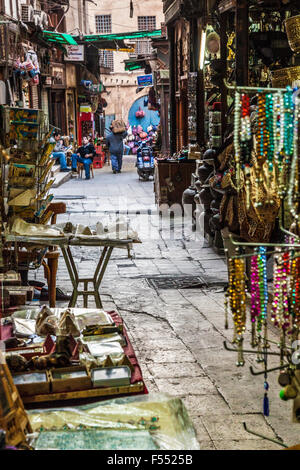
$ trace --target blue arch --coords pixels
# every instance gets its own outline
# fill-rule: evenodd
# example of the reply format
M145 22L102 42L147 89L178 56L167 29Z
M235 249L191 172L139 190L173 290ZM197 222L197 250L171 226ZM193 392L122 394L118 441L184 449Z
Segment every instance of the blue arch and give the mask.
M161 120L157 111L148 110L148 106L144 106L144 100L147 99L147 95L136 100L132 105L129 111L128 116L129 125L134 126L141 125L144 131L147 131L147 127L151 125L157 126ZM145 117L141 118L136 118L135 113L138 111L139 107L145 112Z

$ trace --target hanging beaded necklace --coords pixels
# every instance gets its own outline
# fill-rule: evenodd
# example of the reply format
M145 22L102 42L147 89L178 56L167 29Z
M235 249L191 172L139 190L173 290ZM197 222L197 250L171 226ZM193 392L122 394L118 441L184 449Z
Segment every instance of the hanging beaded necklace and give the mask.
M257 154L257 160L259 164L263 164L266 161L268 148L268 135L267 131L266 112L266 95L262 93L259 93L258 98L258 106L257 117L258 115L257 126L258 130L257 135L257 144L258 149Z
M241 118L240 135L241 162L243 167L251 164L252 139L251 129L250 114L250 100L248 95L242 94Z
M229 303L233 319L236 335L237 333L238 353L238 358L237 365L240 366L244 365L244 361L242 352L243 334L245 330L246 320L246 302L245 279L245 259L230 258L229 261L229 287L228 291L229 295Z
M298 153L299 141L299 137L298 133L299 129L300 105L300 101L298 95L295 98L295 103L293 119L293 123L290 124L290 129L292 133L292 136L289 136L289 143L292 148L293 154L290 167L290 174L287 192L287 201L290 212L298 225L299 217L299 204L298 200L299 182L299 162ZM289 116L292 113L288 113Z
M257 254L251 257L251 304L250 313L252 328L251 341L252 347L258 346L258 352L261 353L261 334L262 328L264 325L264 342L267 342L266 333L267 308L268 302L268 295L266 257L266 247L259 247ZM258 335L256 338L256 331ZM261 360L259 356L258 360Z
M289 302L288 299L288 282L289 260L289 252L287 252L283 254L278 254L274 256L273 288L273 298L271 319L277 327L281 328L284 337L290 326Z
M292 329L294 338L292 339L298 339L299 330L300 326L300 253L294 254L295 257L291 260L290 271L290 275L291 279L290 284L290 297L289 301L292 321L293 327Z
M274 127L273 104L273 96L270 92L269 94L266 94L265 108L266 114L266 137L268 142L267 151L268 168L270 173L274 172L273 171L273 162L275 146L274 135Z
M289 158L293 153L293 149L294 127L293 123L294 117L294 112L293 93L291 87L287 87L286 91L283 96L284 114L284 134L283 147L285 155Z

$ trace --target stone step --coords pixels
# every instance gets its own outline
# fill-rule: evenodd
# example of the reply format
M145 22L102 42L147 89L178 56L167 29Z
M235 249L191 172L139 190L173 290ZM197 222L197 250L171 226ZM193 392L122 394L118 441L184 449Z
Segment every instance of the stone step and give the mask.
M51 177L53 177L58 173L60 172L60 165L58 164L54 164L52 168L50 173Z
M52 186L52 188L56 188L58 187L69 180L70 179L71 179L72 172L70 171L68 172L63 172L55 173L53 176L55 181L54 182Z

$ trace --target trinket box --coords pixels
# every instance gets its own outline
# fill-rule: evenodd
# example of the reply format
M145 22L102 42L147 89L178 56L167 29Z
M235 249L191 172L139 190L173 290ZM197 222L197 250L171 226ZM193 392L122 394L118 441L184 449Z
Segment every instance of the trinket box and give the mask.
M81 366L73 366L73 367L54 369L51 370L50 373L51 386L52 392L58 392L80 390L88 389L92 387L91 379L86 368Z
M128 366L122 366L118 367L100 368L91 370L91 374L92 382L94 387L122 386L130 384L131 372Z
M37 394L45 394L50 392L50 384L47 372L43 371L41 372L27 372L17 373L12 376L14 382L21 396L31 396Z

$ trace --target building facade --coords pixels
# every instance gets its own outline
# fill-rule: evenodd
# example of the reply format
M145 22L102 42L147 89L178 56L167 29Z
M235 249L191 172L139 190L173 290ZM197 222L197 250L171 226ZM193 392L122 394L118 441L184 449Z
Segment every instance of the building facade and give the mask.
M151 40L147 39L140 40L134 40L135 46L135 53L131 54L122 52L104 51L100 51L101 79L107 91L107 107L105 111L108 126L110 120L114 118L120 118L127 122L129 111L136 101L147 94L146 90L137 93L137 76L141 75L141 71L135 72L126 72L124 66L124 61L129 58L137 55L151 53ZM89 28L92 33L96 34L128 32L151 30L160 29L164 19L163 8L161 0L145 0L142 2L133 2L133 8L131 12L130 7L130 2L124 2L124 0L116 0L114 3L109 0L103 0L96 6L90 2L89 7Z

